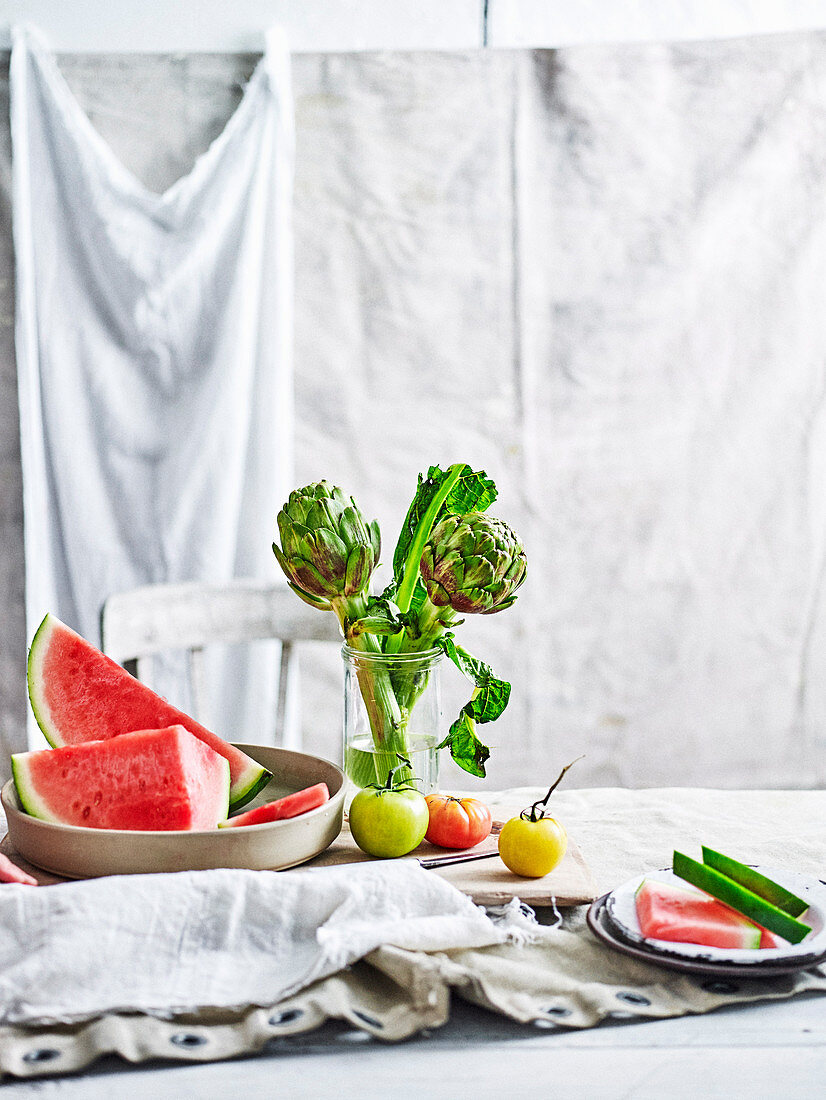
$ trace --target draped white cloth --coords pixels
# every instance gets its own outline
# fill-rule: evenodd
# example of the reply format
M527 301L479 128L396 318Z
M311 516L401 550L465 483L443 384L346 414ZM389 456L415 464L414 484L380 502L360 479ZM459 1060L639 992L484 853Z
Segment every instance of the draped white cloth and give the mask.
M0 899L0 1021L6 1022L69 1021L121 1010L163 1015L200 1008L274 1003L318 979L341 970L384 943L415 951L435 951L500 943L520 932L518 907L511 905L497 925L459 889L407 860L379 862L285 873L222 869L171 874L114 876L52 887L3 886Z
M92 127L36 33L22 27L14 31L11 67L14 227L17 285L16 333L24 488L27 632L30 638L46 611L51 611L93 641L99 640L99 610L108 594L147 582L276 575L270 550L276 513L292 485L292 293L291 196L294 148L289 56L282 35L274 31L232 119L191 171L162 194L152 192L130 173ZM261 652L248 659L232 653L221 658L221 729L228 737L254 740L255 723L273 692L273 655Z

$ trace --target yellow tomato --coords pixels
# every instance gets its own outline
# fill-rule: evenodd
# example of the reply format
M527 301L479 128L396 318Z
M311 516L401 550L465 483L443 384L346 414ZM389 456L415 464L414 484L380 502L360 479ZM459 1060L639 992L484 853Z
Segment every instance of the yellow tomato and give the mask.
M500 832L498 845L501 858L510 871L524 877L537 878L545 876L561 862L567 848L567 834L565 828L553 818L543 817L533 821L523 817L516 817L507 821Z

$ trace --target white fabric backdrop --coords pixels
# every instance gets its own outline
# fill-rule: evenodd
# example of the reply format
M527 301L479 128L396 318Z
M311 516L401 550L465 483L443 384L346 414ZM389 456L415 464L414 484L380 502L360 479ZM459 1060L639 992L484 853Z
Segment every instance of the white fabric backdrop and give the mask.
M283 38L274 36L235 114L192 171L159 195L138 181L94 130L35 33L17 31L11 65L15 248L17 265L17 342L25 511L28 637L49 610L98 645L100 612L104 596L142 583L255 575L269 561L270 519L291 483L293 442L291 185L293 169L293 126L288 53ZM223 702L213 721L236 741L253 739L272 703L273 654L258 653L252 668L228 657L215 697ZM166 694L174 680L157 684Z
M494 748L488 775L503 784L549 778L582 751L571 784L805 785L824 780L826 609L821 602L826 506L826 411L824 403L826 244L826 37L810 34L684 45L605 46L486 55L338 58L308 63L298 96L298 469L339 480L393 534L420 468L462 458L487 469L501 487L497 511L523 534L531 566L515 608L461 628L471 648L515 683L509 710L487 733ZM324 303L327 324L309 325Z
M391 544L419 471L432 462L464 459L487 469L501 487L497 512L521 531L529 552L530 576L514 609L461 628L465 643L515 684L509 710L488 732L493 749L488 786L549 782L580 751L588 754L565 779L571 785L805 785L826 780L826 609L821 601L824 539L824 231L826 227L826 35L810 33L712 43L585 46L555 51L394 55L302 56L293 60L296 101L296 485L325 476L354 494ZM61 58L61 67L95 126L138 176L167 187L224 127L257 60L251 57L125 58ZM305 744L335 758L339 750L341 671L337 653L305 655ZM7 699L22 688L24 634L6 636ZM446 674L447 707L463 703L464 684ZM9 717L6 743L20 735Z

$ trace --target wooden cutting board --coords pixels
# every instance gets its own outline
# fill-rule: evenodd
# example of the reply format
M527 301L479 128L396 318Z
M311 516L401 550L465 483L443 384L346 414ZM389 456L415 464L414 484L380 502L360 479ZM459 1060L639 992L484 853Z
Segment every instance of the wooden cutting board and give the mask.
M574 839L569 837L568 848L562 862L547 876L537 879L524 878L509 871L496 853L487 859L431 869L429 873L440 875L474 900L477 904L492 906L505 904L517 896L532 907L547 907L555 904L559 907L587 904L596 898L596 885L591 871ZM357 847L345 822L342 832L330 847L302 867L311 868L367 861L371 859ZM453 854L424 841L412 854L401 858L406 860L425 859ZM502 822L494 822L494 835L469 851L497 853L497 834Z
M522 878L510 872L495 853L491 858L431 870L429 873L440 875L470 897L478 904L491 906L505 904L516 896L532 907L546 907L555 904L560 907L590 903L596 896L596 887L592 874L574 840L569 838L568 850L560 865L545 878L535 879ZM324 853L293 870L300 871L305 869L363 862L371 859L357 847L346 823L340 835ZM44 885L71 881L30 865L11 845L6 835L0 843L0 851ZM425 842L412 854L402 858L406 860L443 856L452 853ZM496 836L492 837L471 850L475 852L497 852Z

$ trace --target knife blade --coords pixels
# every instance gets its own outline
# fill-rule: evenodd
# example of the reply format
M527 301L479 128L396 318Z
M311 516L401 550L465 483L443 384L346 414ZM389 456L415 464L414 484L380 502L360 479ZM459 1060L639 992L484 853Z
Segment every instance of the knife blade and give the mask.
M477 860L494 857L499 855L498 850L477 853L460 853L443 856L424 858L418 858L418 862L424 869L430 869Z

